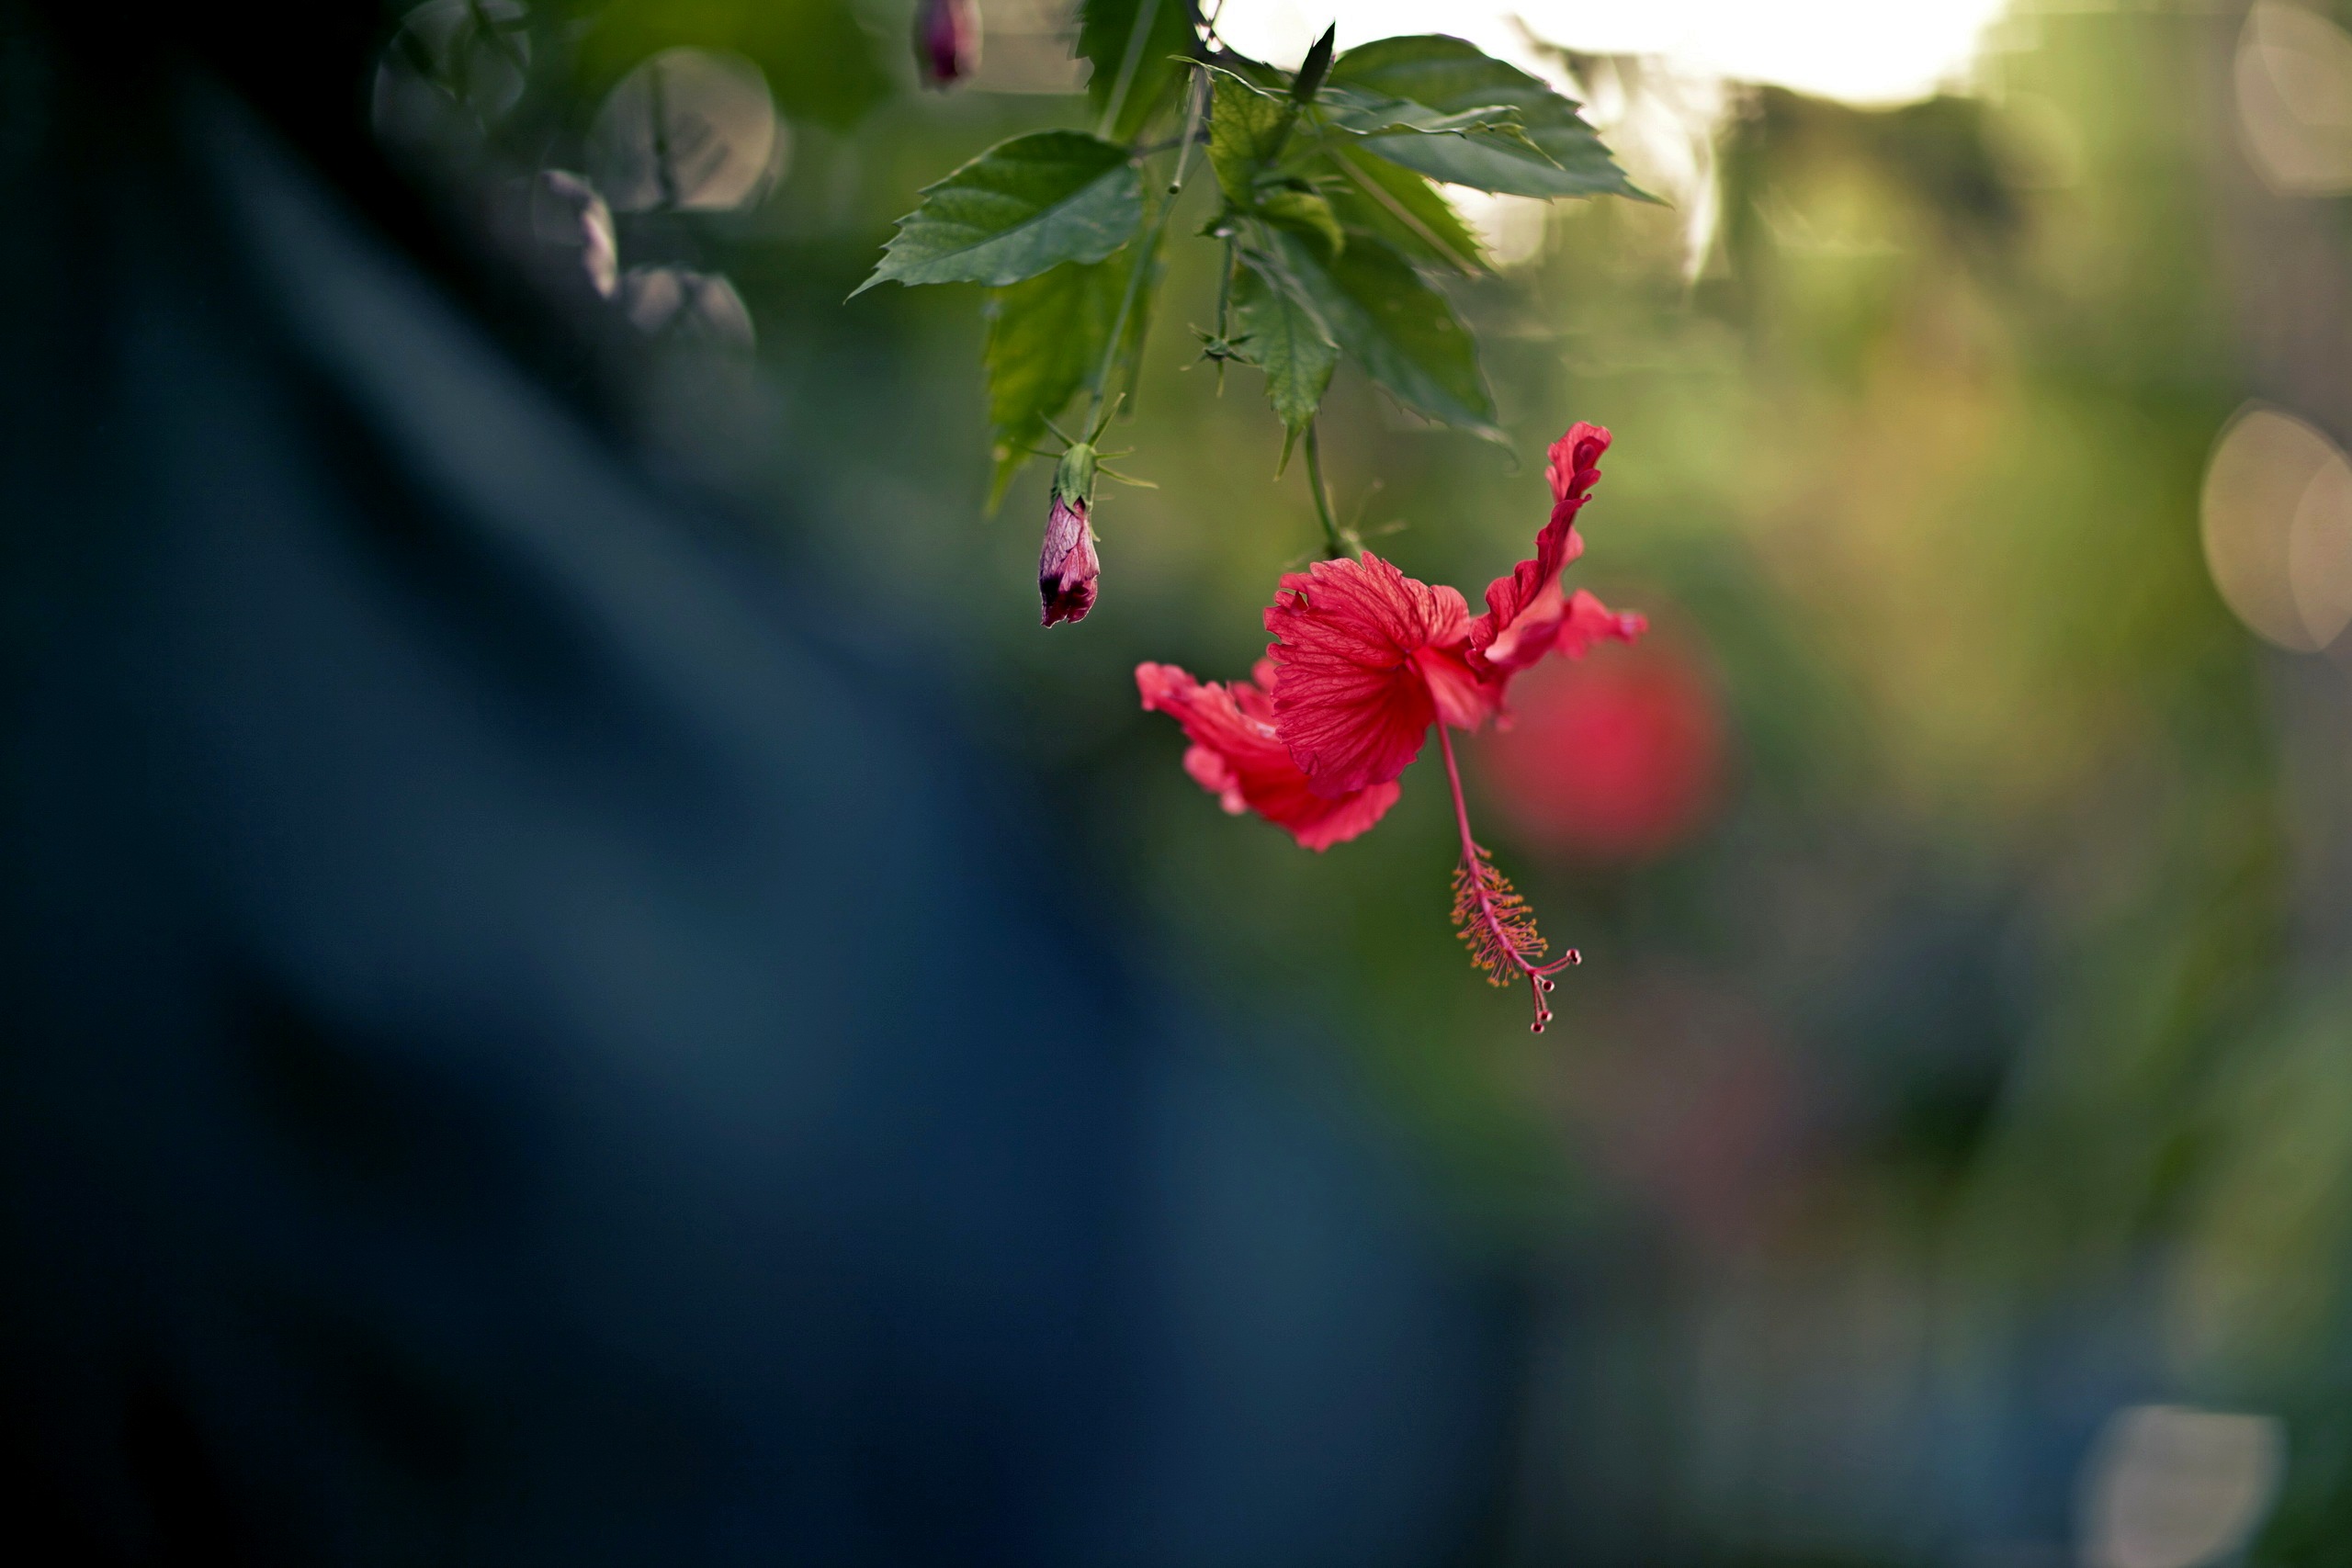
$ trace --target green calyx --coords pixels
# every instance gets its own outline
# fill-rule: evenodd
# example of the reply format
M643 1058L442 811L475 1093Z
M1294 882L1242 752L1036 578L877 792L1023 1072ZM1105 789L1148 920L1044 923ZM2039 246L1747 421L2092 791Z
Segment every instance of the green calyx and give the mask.
M1099 453L1091 442L1080 442L1070 446L1059 457L1053 481L1053 495L1058 498L1091 509L1099 465Z
M1108 400L1100 411L1085 439L1073 441L1049 420L1044 422L1049 431L1068 443L1057 462L1051 492L1057 498L1091 510L1098 475L1139 489L1157 489L1154 483L1120 473L1108 466L1104 459L1128 456L1128 449L1104 454L1096 446L1124 399L1124 395Z

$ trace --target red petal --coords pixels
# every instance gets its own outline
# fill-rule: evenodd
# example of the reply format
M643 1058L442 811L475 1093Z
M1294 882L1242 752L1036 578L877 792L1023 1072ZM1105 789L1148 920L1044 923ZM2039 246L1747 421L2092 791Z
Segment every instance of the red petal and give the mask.
M1536 536L1534 558L1519 562L1510 576L1494 580L1486 594L1487 612L1471 624L1469 664L1475 671L1504 676L1531 665L1549 652L1566 609L1558 587L1559 572L1580 555L1584 545L1573 524L1600 477L1598 463L1611 439L1606 429L1579 422L1551 446L1547 472L1555 501L1550 518Z
M1498 606L1474 629L1470 657L1482 671L1503 679L1535 663L1551 651L1557 634L1567 615L1567 603L1555 574L1521 602L1510 605L1508 615ZM1496 605L1503 581L1499 581L1488 592L1490 605ZM1480 631L1489 634L1481 643ZM1521 563L1521 571L1533 563Z
M1462 643L1470 620L1459 592L1408 578L1368 551L1358 560L1326 560L1283 578L1264 626L1278 640L1267 649L1281 674L1273 698L1277 732L1317 794L1335 796L1390 782L1417 756L1438 709L1416 654Z
M1083 621L1096 601L1100 567L1084 502L1069 502L1057 493L1053 498L1041 547L1039 576L1043 626L1049 627L1061 621Z
M1547 474L1556 502L1582 497L1599 478L1598 461L1611 441L1611 433L1605 428L1580 421L1555 441L1548 451Z
M1413 657L1430 693L1439 720L1459 729L1475 730L1500 711L1504 682L1485 677L1469 668L1464 645L1421 649Z
M1569 659L1580 659L1592 646L1607 638L1630 644L1647 630L1646 618L1638 613L1611 613L1595 595L1580 590L1572 598L1556 634L1555 649Z
M1199 682L1179 667L1147 662L1136 667L1136 680L1145 710L1167 713L1180 721L1192 743L1183 761L1188 773L1233 814L1250 809L1291 832L1299 844L1318 852L1357 836L1372 827L1397 799L1401 789L1393 781L1333 797L1317 794L1275 733L1272 706L1266 692L1246 681L1224 685Z

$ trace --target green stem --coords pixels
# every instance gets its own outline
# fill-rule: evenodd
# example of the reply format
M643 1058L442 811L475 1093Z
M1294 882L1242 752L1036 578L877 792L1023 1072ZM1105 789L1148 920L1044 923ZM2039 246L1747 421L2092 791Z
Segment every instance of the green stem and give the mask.
M1305 432L1305 455L1310 489L1324 534L1326 559L1340 559L1351 554L1347 536L1337 524L1331 509L1322 472L1317 423L1310 417Z

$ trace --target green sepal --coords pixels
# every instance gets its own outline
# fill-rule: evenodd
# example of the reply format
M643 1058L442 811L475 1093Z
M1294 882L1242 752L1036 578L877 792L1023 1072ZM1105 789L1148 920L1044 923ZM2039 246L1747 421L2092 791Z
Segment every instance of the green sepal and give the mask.
M1099 452L1090 441L1080 441L1068 447L1058 459L1052 483L1052 494L1056 497L1079 503L1081 508L1091 510L1099 462Z

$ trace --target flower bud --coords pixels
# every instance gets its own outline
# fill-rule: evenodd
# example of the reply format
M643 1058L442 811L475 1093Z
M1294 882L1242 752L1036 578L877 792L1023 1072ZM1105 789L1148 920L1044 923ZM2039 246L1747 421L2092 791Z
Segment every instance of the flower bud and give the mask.
M914 49L919 73L925 85L944 90L975 73L980 60L981 23L978 0L921 0L914 17Z
M1089 503L1083 496L1065 496L1057 483L1053 495L1039 562L1039 581L1042 606L1042 625L1048 627L1061 621L1078 622L1086 616L1095 603L1100 567L1088 518Z

